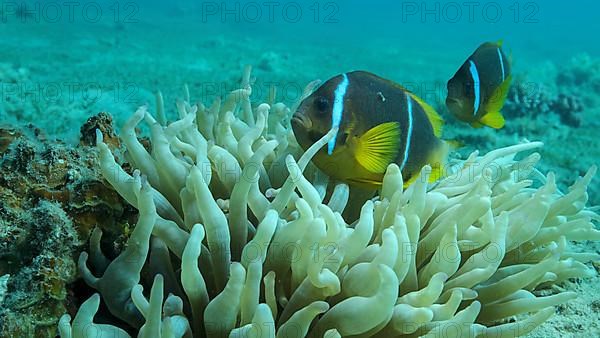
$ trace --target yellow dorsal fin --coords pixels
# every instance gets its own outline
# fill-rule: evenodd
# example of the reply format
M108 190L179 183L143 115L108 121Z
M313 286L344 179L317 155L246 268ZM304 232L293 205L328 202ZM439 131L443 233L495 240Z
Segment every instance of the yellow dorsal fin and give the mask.
M398 122L388 122L376 126L372 128L365 133L358 139L355 156L360 165L371 172L378 173L384 173L388 165L395 160L399 150L401 129Z
M512 76L508 76L492 94L487 102L484 107L486 113L480 118L479 122L483 124L491 127L497 129L504 127L505 122L504 118L500 112L503 106L508 94L508 92L512 78Z
M434 135L439 138L441 137L443 125L443 120L437 112L431 106L426 103L421 99L414 94L410 92L410 96L422 107L426 114L428 119L433 127Z

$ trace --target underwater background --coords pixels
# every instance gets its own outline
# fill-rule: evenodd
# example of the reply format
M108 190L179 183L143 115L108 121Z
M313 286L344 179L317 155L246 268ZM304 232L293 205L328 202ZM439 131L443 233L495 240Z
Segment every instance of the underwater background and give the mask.
M276 87L277 99L292 107L297 102L305 86L315 79L326 80L342 72L365 70L402 84L434 107L445 120L444 138L459 141L463 146L451 155L454 159L464 158L476 148L482 153L525 140L544 142L539 170L556 172L560 189L565 191L575 177L583 175L589 167L600 162L600 46L598 42L600 2L590 0L566 1L388 1L328 0L290 1L50 1L0 1L0 150L4 153L15 133L44 135L44 141L64 147L79 144L83 123L100 112L110 112L117 131L140 105L154 106L156 92L160 90L169 109L184 95L184 85L188 86L192 101L209 105L213 99L239 87L243 67L251 64L253 85L252 104L267 100L271 89ZM514 80L503 113L507 122L503 129L480 128L476 129L451 117L444 104L447 81L481 42L503 40L505 52L511 56ZM574 284L580 297L529 336L540 337L575 336L590 325L577 302L590 311L600 310L598 278ZM589 187L589 205L600 205L600 190L597 178ZM11 269L8 260L0 264L0 275ZM591 337L600 335L596 321ZM2 229L2 240L9 241L9 234ZM3 194L3 205L13 203Z
M252 64L254 81L253 100L260 103L272 86L277 87L279 99L289 105L297 101L305 85L315 79L325 80L340 73L353 70L366 70L404 85L437 109L446 121L445 138L460 140L465 154L476 148L484 151L524 139L544 141L543 156L557 173L576 171L581 173L599 158L597 137L600 83L600 44L594 43L600 24L595 18L599 5L590 0L581 0L568 5L560 1L439 2L435 1L316 1L312 2L210 1L128 2L103 1L73 4L48 1L4 1L2 6L2 48L0 56L0 78L1 84L0 121L10 123L34 123L50 137L73 143L78 141L79 127L90 116L101 111L110 112L120 127L126 117L140 105L154 102L154 93L159 89L167 102L175 102L186 83L194 101L208 104L214 97L228 93L239 83L241 68ZM514 79L504 113L508 124L501 130L475 129L454 119L445 108L446 81L481 42L503 40L506 53L512 56ZM592 187L592 199L597 202L600 194Z

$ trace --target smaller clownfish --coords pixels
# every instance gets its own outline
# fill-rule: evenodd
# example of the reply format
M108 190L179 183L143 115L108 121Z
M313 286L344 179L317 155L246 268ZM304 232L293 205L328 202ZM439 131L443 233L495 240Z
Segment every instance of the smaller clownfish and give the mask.
M488 126L497 129L502 128L506 122L500 112L506 99L512 78L510 62L502 50L502 42L486 42L479 46L475 51L463 64L447 83L448 95L446 101L446 105L450 112L458 119L469 123L474 127Z
M390 162L398 164L406 186L414 181L423 167L429 163L433 169L429 179L433 181L439 178L447 152L447 143L440 139L442 120L434 110L414 94L398 84L365 71L356 71L336 76L327 81L302 102L293 116L291 123L296 139L303 149L307 149L333 128L338 127L337 135L314 156L313 162L319 169L332 178L345 182L351 185L369 189L375 189L381 186L384 174Z

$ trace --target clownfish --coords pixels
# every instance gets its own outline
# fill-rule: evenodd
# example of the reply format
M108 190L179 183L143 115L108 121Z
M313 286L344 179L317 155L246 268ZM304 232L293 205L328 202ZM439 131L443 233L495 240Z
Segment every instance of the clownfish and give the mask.
M415 180L424 165L432 165L431 182L440 178L448 148L447 143L440 138L443 121L433 108L399 84L365 71L355 71L338 75L328 80L301 102L291 121L292 129L300 146L305 150L322 137L333 128L338 128L337 134L313 157L313 163L322 171L330 177L352 185L374 190L381 186L384 174L389 164L396 163L400 168L406 187Z
M497 129L502 128L506 122L500 111L506 99L512 78L510 61L502 50L502 42L486 42L479 46L475 51L462 65L451 79L447 82L448 95L446 99L446 105L450 112L458 119L469 123L474 127L488 126Z

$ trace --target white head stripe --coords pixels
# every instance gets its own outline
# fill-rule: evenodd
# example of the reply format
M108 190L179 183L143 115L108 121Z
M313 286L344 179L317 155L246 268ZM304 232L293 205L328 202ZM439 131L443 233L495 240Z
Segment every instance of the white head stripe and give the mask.
M473 80L474 88L474 97L475 95L474 104L474 108L473 115L476 115L480 105L480 81L476 65L475 64L472 60L469 60L470 64L470 68L469 69Z
M347 75L342 73L343 79L337 87L334 92L334 103L332 111L332 128L339 127L342 119L342 115L344 108L344 99L349 82ZM337 134L329 141L328 146L328 154L331 155L334 149L337 136Z
M501 68L502 76L502 81L506 80L505 79L505 73L504 62L502 54L500 48L497 48L497 53L498 55Z
M409 94L406 92L407 104L407 131L404 150L403 160L399 170L403 170L407 162L410 149L411 140L413 125L413 115L412 100Z

